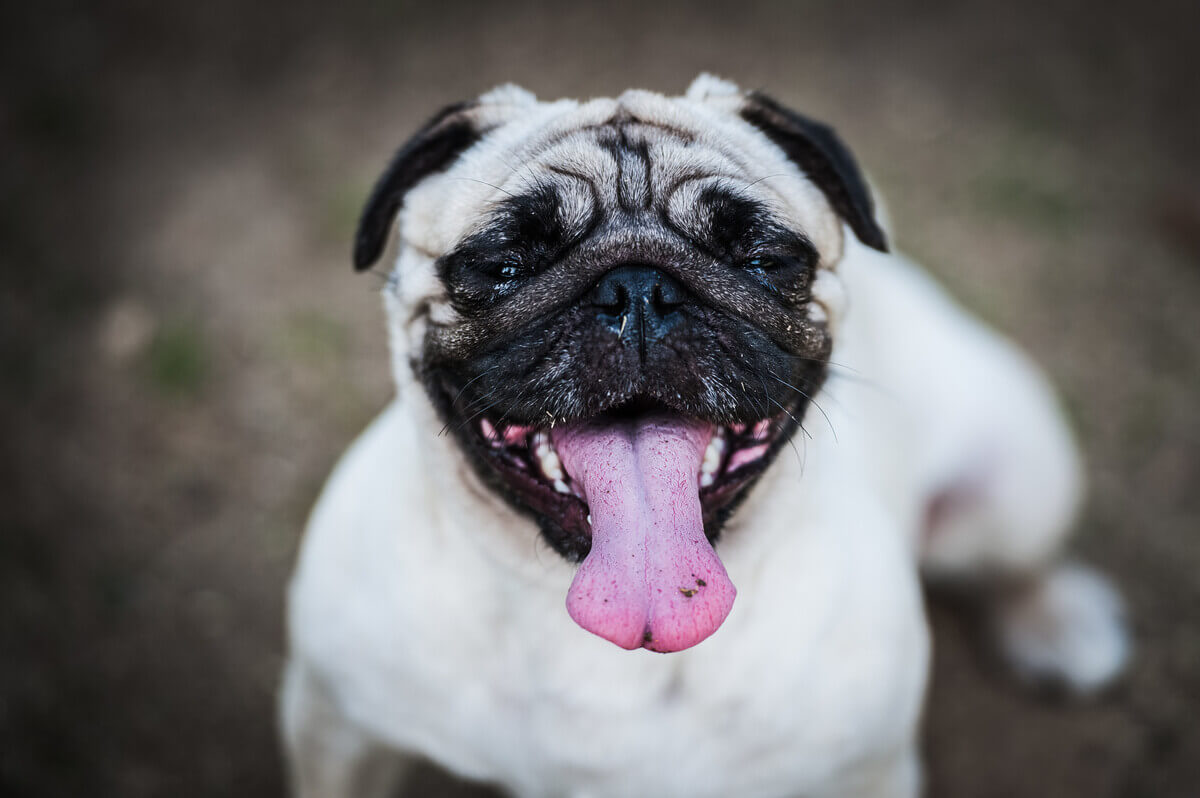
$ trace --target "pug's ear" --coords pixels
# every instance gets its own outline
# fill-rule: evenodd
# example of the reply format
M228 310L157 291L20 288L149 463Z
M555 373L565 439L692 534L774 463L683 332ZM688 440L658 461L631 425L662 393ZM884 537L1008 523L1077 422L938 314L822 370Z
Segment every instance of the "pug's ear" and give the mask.
M762 132L796 164L826 197L830 204L864 244L882 252L888 251L886 236L876 220L870 191L851 153L831 128L784 107L772 99L758 92L750 92L739 112L742 118Z
M354 244L353 260L355 269L361 271L370 268L381 255L387 243L392 225L408 191L428 176L446 169L465 151L483 136L471 112L478 106L477 102L465 102L446 107L431 119L401 147L374 186L360 218Z

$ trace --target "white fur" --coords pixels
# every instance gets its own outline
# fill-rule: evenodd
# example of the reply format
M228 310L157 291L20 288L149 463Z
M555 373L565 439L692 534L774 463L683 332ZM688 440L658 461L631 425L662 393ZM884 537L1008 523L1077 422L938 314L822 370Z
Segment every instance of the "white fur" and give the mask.
M1048 573L1006 592L994 609L1003 652L1013 668L1022 678L1032 681L1060 681L1076 693L1085 694L1101 688L1125 667L1130 655L1130 643L1123 624L1124 606L1120 596L1103 576L1092 569L1077 563L1063 563Z
M987 570L1033 574L1054 560L1078 503L1080 480L1076 453L1045 381L1024 356L958 309L931 280L905 259L868 250L840 228L823 197L762 137L729 113L737 96L723 81L701 77L683 99L632 91L615 100L535 104L531 94L509 87L489 95L521 110L443 177L426 182L410 195L402 221L397 290L388 294L399 395L339 462L312 516L290 592L291 653L282 709L295 790L301 796L385 795L400 752L423 755L464 776L494 782L521 796L913 796L919 791L916 734L929 663L929 642L919 589L918 568L955 575ZM456 179L465 175L497 184L518 178L486 153L521 153L540 140L610 116L616 103L699 132L713 159L749 160L757 171L787 171L788 180L767 181L777 202L817 242L826 268L816 300L836 325L832 373L789 451L783 452L723 532L718 551L739 592L732 614L712 637L692 649L668 655L622 650L574 625L563 606L574 568L539 541L534 526L485 489L447 436L410 371L406 356L424 329L407 315L416 300L442 294L429 264L477 221L486 186ZM1084 645L1057 659L1043 647L1035 653L1042 671L1085 673L1085 687L1110 679L1120 663L1098 666ZM934 530L925 529L929 502L948 491L962 498ZM1079 593L1065 583L1048 592L1061 607Z

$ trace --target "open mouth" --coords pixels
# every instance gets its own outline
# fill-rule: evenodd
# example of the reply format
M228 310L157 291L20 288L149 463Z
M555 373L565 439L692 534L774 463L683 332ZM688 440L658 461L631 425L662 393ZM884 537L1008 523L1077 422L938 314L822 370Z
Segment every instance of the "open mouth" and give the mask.
M564 467L554 442L554 427L549 422L544 426L512 424L486 417L475 419L474 430L495 471L536 511L554 519L565 532L590 537L588 505L580 484ZM712 425L695 478L706 528L715 529L718 517L763 470L775 445L787 438L793 425L789 411L752 422Z
M460 432L507 491L562 535L561 550L582 560L567 596L567 611L580 626L626 649L644 647L661 653L693 647L716 631L731 610L736 591L710 541L725 517L797 426L792 408L760 419L720 425L676 413L659 405L629 405L587 420L534 425L505 422L502 417L477 416Z

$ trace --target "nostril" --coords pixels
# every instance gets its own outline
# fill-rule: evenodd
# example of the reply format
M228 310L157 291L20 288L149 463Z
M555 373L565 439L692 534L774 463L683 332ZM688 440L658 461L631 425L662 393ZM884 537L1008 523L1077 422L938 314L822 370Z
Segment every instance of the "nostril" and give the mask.
M673 281L658 282L654 287L651 298L655 310L661 315L665 316L675 311L685 300L683 293Z
M629 303L629 299L627 289L622 285L617 285L614 290L612 301L605 308L614 313L619 313L624 312L628 309Z
M607 314L617 315L627 310L628 296L625 286L617 282L607 280L600 283L596 288L591 298L592 304Z

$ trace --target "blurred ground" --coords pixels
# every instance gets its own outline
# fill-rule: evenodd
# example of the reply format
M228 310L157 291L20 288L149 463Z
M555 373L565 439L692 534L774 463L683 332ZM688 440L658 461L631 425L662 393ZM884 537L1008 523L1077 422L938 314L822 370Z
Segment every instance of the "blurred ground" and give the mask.
M763 88L838 127L886 194L899 247L919 257L970 306L1032 350L1058 381L1087 451L1093 488L1078 547L1123 584L1137 625L1141 650L1132 676L1105 700L1079 705L1029 697L986 667L954 614L935 602L936 668L924 735L932 796L1187 796L1200 784L1200 418L1200 88L1195 64L1200 24L1195 2L1133 4L903 2L875 11L861 4L757 2L671 6L363 2L334 12L321 3L51 2L0 6L0 264L0 794L27 796L280 795L273 699L280 665L282 593L305 515L336 455L390 396L377 278L351 275L348 244L359 202L391 150L434 108L512 79L546 96L610 94L630 85L677 92L702 68ZM429 768L407 795L475 794Z

